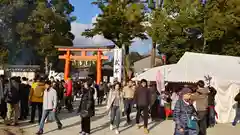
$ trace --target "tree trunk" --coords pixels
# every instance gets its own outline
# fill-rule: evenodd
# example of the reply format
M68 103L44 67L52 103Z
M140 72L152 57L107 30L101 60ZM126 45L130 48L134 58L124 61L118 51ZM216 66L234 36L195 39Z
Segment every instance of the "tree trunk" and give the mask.
M151 55L151 67L154 67L155 65L156 49L156 43L154 42L152 42L152 46Z
M128 74L130 70L130 65L129 50L129 45L123 45L123 58L124 56L123 61L123 66L124 64L123 68L124 66L123 71L123 81L127 82L130 78L129 79Z
M44 60L45 62L45 74L47 75L49 72L48 67L49 63L48 65L49 61L47 56L46 55Z

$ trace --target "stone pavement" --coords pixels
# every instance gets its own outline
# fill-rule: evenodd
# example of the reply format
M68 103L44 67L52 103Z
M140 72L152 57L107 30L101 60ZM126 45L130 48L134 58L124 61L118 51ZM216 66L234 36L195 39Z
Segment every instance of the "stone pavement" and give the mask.
M24 134L23 130L19 129L18 127L14 127L6 126L1 122L0 127L0 135L24 135Z
M73 113L61 112L60 117L63 124L63 129L61 130L57 130L57 127L55 123L51 123L45 124L45 130L44 128L45 135L79 135L80 127L80 118L74 111ZM104 112L104 108L106 107L97 107L96 110L96 116L92 118L91 129L91 134L94 135L111 135L115 134L115 132L109 130L109 116ZM168 121L158 122L159 123L149 122L149 124L150 131L149 135L173 135L174 124L173 121L169 120ZM218 124L213 128L208 130L208 135L240 135L240 125L236 127L232 127L231 124ZM123 116L122 121L120 127L120 134L123 135L130 135L132 134L143 135L143 129L137 129L135 125L131 126L124 126L126 118L124 117ZM38 126L39 125L26 125L29 123L23 123L19 126L25 131L23 135L33 135L37 132Z

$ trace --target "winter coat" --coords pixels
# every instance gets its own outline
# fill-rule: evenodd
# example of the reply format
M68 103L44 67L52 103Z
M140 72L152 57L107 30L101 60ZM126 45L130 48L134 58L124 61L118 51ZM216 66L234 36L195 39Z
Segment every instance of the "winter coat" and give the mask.
M65 87L66 91L65 96L72 96L73 87L72 80L69 80L65 83Z
M58 95L58 100L63 100L64 96L64 89L65 89L63 85L61 84L59 84L59 91L57 91Z
M43 104L43 109L45 110L49 110L56 109L57 105L57 93L55 89L51 88L48 88L50 89L44 91Z
M10 81L9 83L5 85L4 95L5 99L5 102L13 104L17 104L20 100L20 96L19 83L14 80L10 80Z
M116 97L116 93L114 92L116 92L119 94L120 100L119 107L121 112L122 111L123 113L124 109L123 96L121 92L117 92L117 91L111 90L109 93L108 99L107 102L107 106L106 107L107 111L110 111L113 103L114 103L114 101Z
M197 114L195 108L194 109L193 105L189 104L189 105L185 103L182 99L180 99L176 102L174 110L173 119L175 123L175 131L174 135L198 135L198 131L196 130L191 129L187 128L187 125L188 115L191 119L191 116L193 116L197 117ZM184 131L184 133L181 133L179 130L182 128Z
M146 87L138 87L135 92L134 99L134 100L138 107L139 106L149 106L151 103L151 94L150 90Z
M238 108L240 108L240 92L239 92L234 99L238 104Z
M217 93L217 91L212 87L209 88L210 92L208 96L208 105L211 106L215 106L215 96Z
M43 101L43 96L45 88L45 84L41 82L37 82L33 84L31 89L30 92L29 97L29 101L34 102L42 103Z
M64 95L64 88L61 88L59 83L57 82L53 85L53 89L55 89L57 93L57 96L58 100L62 100Z
M209 89L207 88L199 88L201 89L197 89L197 90L193 95L192 93L191 99L194 101L196 101L196 107L197 111L206 111L208 107L208 99Z
M123 96L124 98L133 99L134 97L135 90L128 86L125 86L123 89Z
M21 101L24 101L28 103L29 102L27 102L29 98L29 94L30 92L31 86L26 83L28 82L22 82L20 85L20 93Z
M103 83L104 94L109 93L110 89L107 84L108 83Z
M153 87L150 88L151 96L151 106L154 104L157 99L158 95L157 94L157 89Z
M87 111L89 117L93 116L94 115L93 104L94 106L93 99L92 88L86 89L87 88L83 88L82 93L82 94L79 107L78 110L78 111L80 114L81 116L81 113Z

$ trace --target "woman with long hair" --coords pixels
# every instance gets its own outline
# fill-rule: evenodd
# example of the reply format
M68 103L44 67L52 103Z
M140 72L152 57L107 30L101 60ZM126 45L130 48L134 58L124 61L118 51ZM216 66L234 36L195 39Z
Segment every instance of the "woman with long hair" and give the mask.
M116 128L115 132L116 134L120 134L119 133L118 127L119 129L121 115L124 110L123 96L122 95L121 88L121 84L119 83L115 83L114 88L110 91L107 102L107 110L111 111L110 112L110 130L113 130L114 121L115 123Z
M93 97L91 85L92 85L90 80L84 83L84 86L82 90L82 94L79 107L78 109L78 113L80 113L81 121L81 127L82 131L81 132L80 131L81 135L89 135L90 133L90 119L93 115L94 110L92 109L95 109L91 106L93 106Z

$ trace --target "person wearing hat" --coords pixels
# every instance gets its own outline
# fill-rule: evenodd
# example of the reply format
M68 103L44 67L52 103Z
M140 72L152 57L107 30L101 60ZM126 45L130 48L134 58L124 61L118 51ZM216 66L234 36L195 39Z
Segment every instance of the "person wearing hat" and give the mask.
M191 89L187 88L183 88L180 92L180 96L178 100L175 105L173 116L173 119L175 123L175 130L174 135L198 135L197 122L197 114L195 109L194 106L193 107L190 97L191 99ZM194 126L191 126L188 124L189 122L190 119L194 124Z
M62 128L62 124L59 119L56 112L57 106L57 94L56 90L51 87L51 81L46 81L45 84L45 88L46 88L44 92L43 101L43 112L41 120L39 129L37 133L35 133L39 135L43 134L44 125L45 121L51 112L54 117L58 127L58 129L61 129Z

